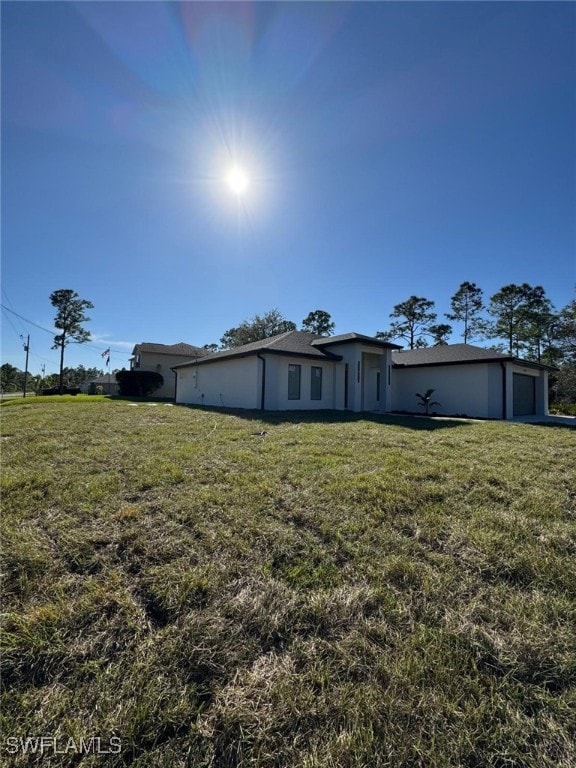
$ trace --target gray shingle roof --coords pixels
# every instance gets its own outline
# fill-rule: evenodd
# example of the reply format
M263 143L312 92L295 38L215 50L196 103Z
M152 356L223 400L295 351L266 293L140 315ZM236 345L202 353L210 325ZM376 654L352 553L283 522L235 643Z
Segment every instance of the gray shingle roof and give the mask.
M139 344L135 345L132 354L151 353L157 354L180 355L188 357L204 356L208 354L207 350L182 342L170 345L155 343L144 342Z
M509 360L520 362L524 365L540 368L548 367L530 361L526 361L492 350L462 343L450 345L441 345L411 350L394 351L392 355L393 367L402 367L463 364L467 363L498 362Z
M109 384L107 383L117 384L116 379L114 373L109 373L101 376L95 377L83 382L83 384L92 384L96 385L101 384Z
M299 331L288 331L283 333L254 342L220 352L214 353L205 358L198 360L198 364L213 362L220 360L255 355L261 352L300 356L318 359L341 360L340 356L312 345L315 340L325 340L326 337L320 337L311 333ZM194 364L190 362L181 364L174 367L183 367Z
M402 346L362 334L351 332L350 333L342 334L336 336L326 337L317 337L312 343L316 346L324 346L334 344L353 342L358 342L365 343L385 348L396 349L400 349Z

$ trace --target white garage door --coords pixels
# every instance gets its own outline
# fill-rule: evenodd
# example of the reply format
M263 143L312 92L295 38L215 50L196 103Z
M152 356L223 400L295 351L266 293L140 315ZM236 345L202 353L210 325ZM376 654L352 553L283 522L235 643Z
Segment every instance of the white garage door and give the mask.
M514 417L518 416L531 415L535 414L535 377L513 373L513 413Z

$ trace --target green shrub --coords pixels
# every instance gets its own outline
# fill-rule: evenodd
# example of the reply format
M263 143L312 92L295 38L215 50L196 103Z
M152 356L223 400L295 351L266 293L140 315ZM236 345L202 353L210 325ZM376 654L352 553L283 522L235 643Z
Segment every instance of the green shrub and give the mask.
M135 370L131 371L122 370L116 373L116 380L119 385L120 395L129 396L145 397L151 394L162 386L164 382L162 375L156 372Z
M555 402L550 405L549 408L550 413L553 414L565 415L576 416L576 403Z

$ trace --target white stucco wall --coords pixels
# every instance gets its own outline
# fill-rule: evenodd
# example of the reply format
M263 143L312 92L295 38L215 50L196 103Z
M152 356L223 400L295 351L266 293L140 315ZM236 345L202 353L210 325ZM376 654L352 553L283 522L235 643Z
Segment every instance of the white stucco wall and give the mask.
M266 363L265 410L301 410L332 409L336 407L335 388L339 373L343 377L344 367L338 363L301 357L290 357L263 353ZM177 402L239 408L257 409L261 407L263 360L255 356L243 358L178 369ZM292 364L301 366L300 399L288 399L288 368ZM311 379L313 366L322 368L321 400L311 399Z
M376 354L364 351L362 359L362 410L386 412L390 410L391 396L391 355L390 350L385 350L383 354Z
M332 345L329 349L334 353L342 356L343 360L339 365L343 368L348 364L348 398L347 409L357 412L366 411L389 411L392 407L391 370L391 350L383 347L382 351L376 347L359 343L345 343ZM338 393L335 408L344 408L344 372L340 372L338 379ZM380 372L380 398L377 399L377 372Z
M303 357L291 357L275 355L266 355L266 396L265 409L270 410L300 410L331 409L335 408L335 371L333 362L324 360L316 360ZM300 399L296 400L288 399L288 367L293 364L301 366L301 374ZM321 400L311 400L311 370L313 366L322 368L322 377Z
M206 365L189 366L178 370L176 402L181 403L236 408L256 409L260 407L260 369L262 361L253 356L216 362Z
M348 390L346 409L356 412L362 411L363 403L362 389L363 385L364 373L362 363L362 348L360 344L355 344L347 343L345 344L331 345L330 351L343 357L342 363L348 366L347 373Z
M175 373L170 369L174 366L184 363L191 358L180 355L171 355L146 352L140 354L140 364L132 370L136 370L151 371L160 373L164 380L163 386L152 394L153 397L166 397L174 398L175 394L176 378Z
M394 368L392 372L392 406L394 410L403 410L424 413L424 408L420 408L416 392L424 393L428 389L434 389L433 400L437 400L440 404L431 408L431 412L453 415L457 414L483 418L502 418L502 371L499 365L478 364L454 365L407 368Z
M415 392L423 393L428 389L434 389L433 399L442 404L431 409L437 413L453 415L460 414L472 417L499 419L513 419L514 388L514 372L533 377L535 381L535 410L538 415L548 414L548 372L508 362L503 365L497 362L489 364L426 366L404 369L395 367L392 372L392 401L394 410L404 410L424 413L424 409L419 407Z

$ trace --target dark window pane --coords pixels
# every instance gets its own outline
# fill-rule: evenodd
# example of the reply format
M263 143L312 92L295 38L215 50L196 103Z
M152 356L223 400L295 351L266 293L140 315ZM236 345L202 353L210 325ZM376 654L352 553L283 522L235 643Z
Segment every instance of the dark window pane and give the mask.
M312 366L311 369L311 400L322 400L322 367Z
M300 365L289 364L288 375L288 399L293 400L300 400L300 389L301 369Z

